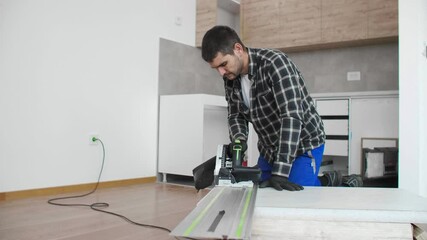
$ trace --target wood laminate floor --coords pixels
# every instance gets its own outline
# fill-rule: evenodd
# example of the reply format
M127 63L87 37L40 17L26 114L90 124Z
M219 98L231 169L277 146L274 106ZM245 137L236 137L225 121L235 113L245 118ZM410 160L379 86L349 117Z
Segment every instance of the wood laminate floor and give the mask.
M139 239L176 239L167 232L157 229L137 226L115 216L91 210L87 207L61 207L48 204L47 200L54 197L70 196L75 194L69 194L31 198L18 200L0 201L0 240L37 239L49 240L54 239L68 240L81 239L101 239L105 240L112 239L118 240ZM64 203L80 203L91 204L95 202L107 202L110 206L104 210L124 215L135 222L156 225L172 230L196 205L209 191L203 190L197 193L194 187L162 183L149 183L117 188L98 189L95 193L86 197L60 201Z

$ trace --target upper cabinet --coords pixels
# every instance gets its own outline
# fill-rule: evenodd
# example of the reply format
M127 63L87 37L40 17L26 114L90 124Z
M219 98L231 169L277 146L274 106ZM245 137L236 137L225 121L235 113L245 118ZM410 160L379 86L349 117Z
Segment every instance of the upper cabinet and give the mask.
M330 43L348 41L366 39L368 30L367 28L368 24L368 4L369 0L321 0L322 7L321 28L322 39L321 43Z
M397 41L398 31L398 0L303 0L241 0L240 4L241 30L240 35L245 44L252 47L260 47L275 48L293 51L331 47L351 46L363 44Z
M201 47L203 37L206 32L211 28L216 25L226 25L231 27L239 33L240 19L240 6L239 1L235 0L196 0L196 42L195 40L196 47Z
M397 41L398 33L398 0L277 0L197 0L196 25L196 46L200 47L204 35L207 30L216 25L227 25L235 29L240 35L246 45L252 47L278 48L288 51L298 51L302 50L328 48Z
M241 0L241 36L245 44L252 47L262 47L283 48L285 43L288 46L304 46L318 43L321 39L321 2L318 0L306 0L302 1L298 0Z
M369 7L368 18L368 38L398 37L398 0L368 0Z
M217 2L212 0L197 0L196 15L196 46L200 47L202 42L203 37L206 31L210 29L212 27L216 25L217 17Z
M368 40L372 40L386 38L398 37L398 0L360 0L356 1L352 0L321 0L322 4L322 43L330 43L347 41Z

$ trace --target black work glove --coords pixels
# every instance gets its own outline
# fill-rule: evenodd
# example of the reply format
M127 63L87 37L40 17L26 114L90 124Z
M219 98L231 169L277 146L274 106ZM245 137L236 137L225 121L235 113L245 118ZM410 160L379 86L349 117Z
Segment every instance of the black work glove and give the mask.
M299 185L289 181L287 177L280 176L276 175L274 175L268 180L264 181L260 183L259 188L261 188L272 187L279 191L282 191L283 189L291 191L299 191L304 189L303 186Z

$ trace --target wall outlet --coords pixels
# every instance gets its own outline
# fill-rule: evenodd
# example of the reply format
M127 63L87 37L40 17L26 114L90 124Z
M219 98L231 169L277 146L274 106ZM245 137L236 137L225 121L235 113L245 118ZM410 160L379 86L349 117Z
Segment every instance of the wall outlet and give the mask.
M176 16L175 19L175 25L177 26L181 26L182 24L182 17L180 16Z
M95 133L91 133L90 135L89 133L89 145L97 145L98 143L99 142L95 140L98 139L99 139L99 134Z
M360 74L361 76L360 71L355 71L353 72L347 72L347 81L359 81L361 79Z

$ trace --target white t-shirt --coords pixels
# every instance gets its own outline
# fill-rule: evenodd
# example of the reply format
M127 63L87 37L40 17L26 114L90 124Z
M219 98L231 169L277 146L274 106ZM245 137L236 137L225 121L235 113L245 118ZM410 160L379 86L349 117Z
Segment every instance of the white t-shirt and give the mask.
M248 74L244 75L242 75L241 78L242 94L245 105L249 108L250 108L250 94L251 82L248 77Z

